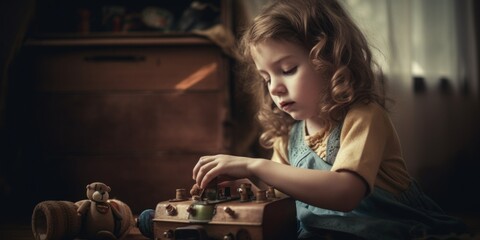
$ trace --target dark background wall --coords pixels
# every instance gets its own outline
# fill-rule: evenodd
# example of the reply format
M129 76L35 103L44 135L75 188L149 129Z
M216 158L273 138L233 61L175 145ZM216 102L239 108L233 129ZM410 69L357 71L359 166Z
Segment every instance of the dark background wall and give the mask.
M19 215L25 216L27 212L21 208L30 208L30 206L15 205L15 199L8 201L5 199L11 199L14 192L21 190L30 191L22 178L18 179L12 179L11 176L23 175L25 162L22 158L14 139L12 139L7 122L7 107L8 103L7 96L9 85L8 79L10 67L14 60L15 54L21 46L22 41L32 8L33 1L26 0L24 1L2 1L0 4L0 44L0 133L0 199L1 197L0 205L7 205L1 209L2 213L2 220L7 217L5 209L14 208L22 209ZM13 183L17 181L18 185Z

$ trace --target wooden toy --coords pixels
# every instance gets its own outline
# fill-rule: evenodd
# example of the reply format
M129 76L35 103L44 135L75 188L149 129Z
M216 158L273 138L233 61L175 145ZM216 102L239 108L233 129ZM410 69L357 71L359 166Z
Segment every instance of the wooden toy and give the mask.
M190 198L185 197L185 189L177 189L176 198L157 203L155 210L149 209L142 212L137 219L137 226L143 235L152 239L207 239L244 240L251 239L260 240L296 239L296 218L295 203L292 198L276 197L272 187L267 191L257 191L254 195L249 184L243 184L235 191L237 195L231 193L229 188L219 188L213 187L202 190L200 196L194 195Z
M44 201L37 204L33 211L32 220L32 228L33 234L36 240L46 240L69 239L121 239L125 237L134 224L134 218L129 206L121 201L116 199L109 199L110 187L103 183L99 182L95 182L86 186L86 191L87 199L75 202L63 201Z

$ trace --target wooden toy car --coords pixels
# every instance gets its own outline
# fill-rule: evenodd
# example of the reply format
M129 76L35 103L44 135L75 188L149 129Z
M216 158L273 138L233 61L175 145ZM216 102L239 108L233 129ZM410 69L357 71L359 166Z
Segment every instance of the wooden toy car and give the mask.
M176 198L158 203L155 210L151 209L144 210L137 219L137 226L142 234L152 239L174 239L178 240L191 239L212 239L233 240L292 239L296 239L296 220L295 203L293 199L286 197L276 197L272 187L267 191L257 191L254 195L249 184L243 184L236 190L237 195L231 194L229 187L222 189L216 188L206 188L200 196L185 197L185 189L177 189Z

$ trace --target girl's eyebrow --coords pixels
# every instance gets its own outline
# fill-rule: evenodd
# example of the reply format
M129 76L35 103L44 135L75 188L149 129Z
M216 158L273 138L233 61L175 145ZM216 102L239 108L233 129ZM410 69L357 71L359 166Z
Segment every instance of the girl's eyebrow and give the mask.
M292 55L285 55L287 56L283 56L276 60L271 63L274 64L278 64L278 63L287 59L295 57Z

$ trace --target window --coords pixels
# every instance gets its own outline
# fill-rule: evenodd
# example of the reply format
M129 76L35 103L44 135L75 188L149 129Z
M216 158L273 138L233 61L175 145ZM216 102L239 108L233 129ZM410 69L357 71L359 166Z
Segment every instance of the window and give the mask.
M478 87L476 64L476 47L473 29L473 0L342 0L350 13L364 32L372 45L376 60L382 67L385 74L394 79L401 79L402 84L407 87L411 86L414 78L423 78L428 87L435 87L443 82L451 85L453 91L460 92L469 92L477 95Z

